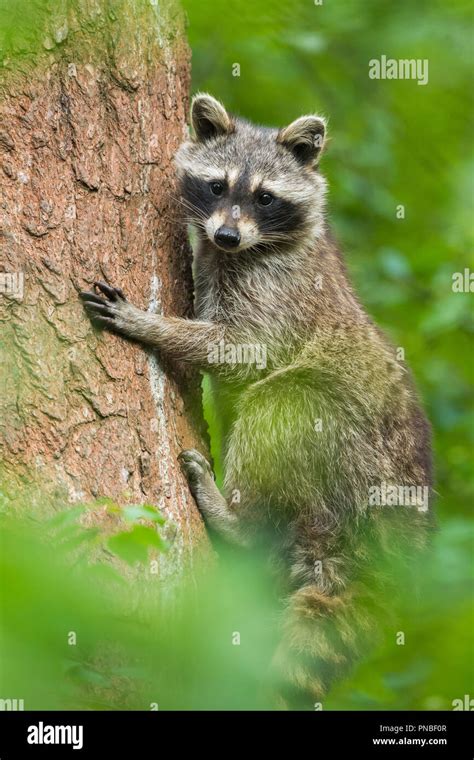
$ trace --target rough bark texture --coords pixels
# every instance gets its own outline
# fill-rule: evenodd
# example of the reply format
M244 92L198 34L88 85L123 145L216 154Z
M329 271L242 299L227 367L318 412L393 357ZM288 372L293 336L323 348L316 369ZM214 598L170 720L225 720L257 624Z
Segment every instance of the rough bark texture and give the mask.
M28 39L13 40L3 60L0 98L1 248L1 345L0 433L2 464L1 488L8 503L38 506L89 501L104 494L119 503L150 503L158 505L178 528L173 542L175 559L182 566L195 543L204 539L203 525L175 459L181 449L193 446L206 451L198 375L178 368L163 367L161 359L122 339L92 328L76 295L99 278L121 287L135 304L174 315L189 315L192 297L190 256L182 225L178 225L173 155L184 135L189 79L189 57L181 17L173 8L158 9L156 1L71 0L53 3L36 14ZM24 287L12 288L11 272L24 275Z

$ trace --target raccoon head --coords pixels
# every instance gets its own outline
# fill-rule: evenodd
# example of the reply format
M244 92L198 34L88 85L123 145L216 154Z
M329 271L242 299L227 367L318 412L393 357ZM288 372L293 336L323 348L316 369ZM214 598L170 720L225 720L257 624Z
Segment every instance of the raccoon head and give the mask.
M197 228L200 237L222 251L235 252L246 250L268 252L278 250L321 234L324 221L325 180L316 168L324 143L326 128L324 119L314 115L302 116L283 129L259 127L229 115L224 106L210 95L200 93L192 99L191 122L195 136L182 145L176 157L182 200L187 220Z

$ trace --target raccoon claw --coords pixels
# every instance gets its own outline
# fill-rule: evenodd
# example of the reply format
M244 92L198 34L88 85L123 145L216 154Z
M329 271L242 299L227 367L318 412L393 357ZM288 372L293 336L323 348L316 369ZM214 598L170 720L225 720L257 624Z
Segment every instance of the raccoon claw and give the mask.
M102 315L110 317L108 318L113 318L114 316L109 307L106 303L100 300L91 301L84 299L85 307L95 315Z
M94 282L94 287L98 288L109 300L115 302L119 299L125 301L126 299L123 291L119 288L112 287L101 281Z
M97 296L94 292L84 291L79 294L86 310L91 318L95 321L105 324L114 324L114 316L115 316L110 307L110 303L101 297Z
M200 454L196 449L182 451L178 456L178 458L189 484L192 485L196 483L203 478L206 474L210 474L214 479L214 476L210 465L207 461L204 456Z
M90 315L94 322L101 326L110 328L112 331L116 325L113 316L109 317L100 316L100 315L92 313Z
M100 290L100 295L95 291L83 291L79 295L91 319L102 326L117 330L122 326L120 318L123 310L121 307L127 303L124 295L121 289L112 287L102 282L94 282L94 287Z
M85 302L90 302L98 304L104 304L104 299L96 294L95 292L91 291L83 291L79 293L79 297Z

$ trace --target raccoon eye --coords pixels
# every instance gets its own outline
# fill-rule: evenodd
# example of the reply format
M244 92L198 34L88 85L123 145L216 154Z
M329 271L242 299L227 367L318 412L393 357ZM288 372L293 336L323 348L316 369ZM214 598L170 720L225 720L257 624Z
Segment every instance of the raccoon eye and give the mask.
M223 183L218 181L215 181L210 183L210 189L213 195L217 196L221 196L222 195L224 191L224 187Z
M263 193L259 196L258 201L260 205L266 206L270 205L273 201L274 200L273 196L269 193Z

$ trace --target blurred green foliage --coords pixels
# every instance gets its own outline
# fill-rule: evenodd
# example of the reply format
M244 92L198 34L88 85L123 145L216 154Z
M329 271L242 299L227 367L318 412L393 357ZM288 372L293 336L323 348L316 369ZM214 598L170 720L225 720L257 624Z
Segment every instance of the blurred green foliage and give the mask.
M279 608L269 579L262 569L266 558L232 554L223 556L218 567L196 567L188 583L182 585L178 598L164 600L160 575L153 570L165 546L158 548L152 530L142 523L140 508L128 507L122 515L131 527L107 539L100 530L79 524L89 509L80 507L62 512L46 523L31 518L0 518L0 645L4 654L0 666L0 698L23 699L25 709L165 709L274 709L274 682L268 667L277 642ZM463 699L474 677L471 650L472 613L468 601L473 579L470 569L473 528L467 520L457 520L440 533L420 575L418 593L413 594L413 583L402 566L391 568L399 577L402 600L393 603L394 621L381 621L383 643L355 668L355 672L323 701L323 709L452 709L453 699ZM142 555L136 558L135 532L142 529L139 545ZM108 503L110 513L121 512L118 506ZM397 642L397 632L404 632L404 643Z
M142 520L163 524L156 510L133 505L123 508L107 501L107 512L120 516L130 525L108 537L96 527L84 527L90 507L80 506L61 512L48 521L39 521L29 515L20 519L2 515L0 519L0 645L4 655L0 664L0 699L23 699L25 709L154 709L156 703L160 709L240 709L270 707L268 665L275 643L276 628L271 589L266 585L257 560L245 556L212 570L210 566L195 567L193 575L169 598L163 592L159 561L166 547L158 533ZM241 636L242 645L234 644L236 631Z
M442 515L471 514L474 498L472 385L474 362L472 348L473 323L472 294L452 292L452 275L469 267L474 271L472 221L474 213L472 140L473 116L472 61L472 5L464 0L347 0L340 2L301 0L283 4L280 0L225 1L182 0L189 19L188 36L192 50L193 90L209 91L234 112L261 124L282 126L302 114L314 112L328 116L330 141L321 165L330 182L329 217L362 300L373 317L405 353L406 362L412 368L434 429L438 500L437 509ZM429 82L424 86L412 80L373 80L368 77L369 61L382 55L397 59L429 59ZM405 219L397 219L397 206L405 207ZM211 432L217 437L210 410Z
M359 0L281 3L277 0L184 2L189 18L188 34L193 53L193 89L209 90L235 112L264 124L282 125L308 111L328 115L331 141L321 167L330 180L330 217L361 297L372 315L401 348L414 372L434 429L440 525L429 560L420 573L418 594L400 567L401 600L396 629L405 633L405 645L397 645L394 627L384 629L383 642L324 703L324 709L451 709L452 701L472 691L472 608L473 561L472 374L472 317L470 293L452 293L452 274L471 266L472 162L469 149L472 126L472 23L470 3L459 0ZM162 519L152 506L106 504L112 514L120 513L128 528L106 537L97 527L84 527L85 507L70 509L45 524L26 514L22 520L2 517L0 540L0 642L3 655L0 666L0 698L24 698L25 708L150 709L156 702L160 709L255 709L272 706L268 666L277 636L278 608L258 558L223 558L216 570L196 567L191 582L173 603L163 598L159 577L150 569L165 556L167 545L160 535ZM429 82L369 80L368 61L384 55L395 58L428 58ZM1 46L19 51L30 48L39 2L10 2L11 23L0 37ZM205 403L218 467L218 429L206 386ZM398 204L405 207L405 219L397 219ZM240 645L235 645L234 632L240 632Z

